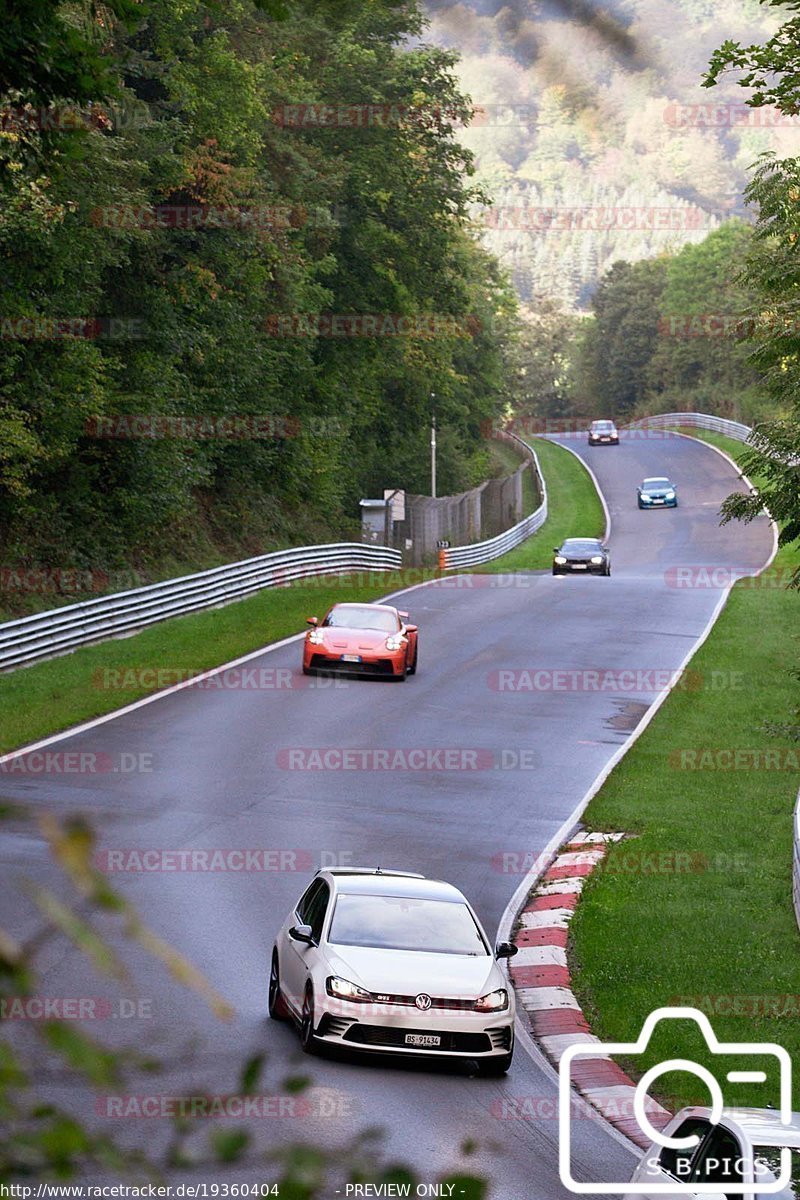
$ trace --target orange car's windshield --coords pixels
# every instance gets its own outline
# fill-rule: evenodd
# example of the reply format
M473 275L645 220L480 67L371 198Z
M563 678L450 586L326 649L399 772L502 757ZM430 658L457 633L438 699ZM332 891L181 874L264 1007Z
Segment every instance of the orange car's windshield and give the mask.
M399 620L394 613L368 605L358 606L337 607L330 611L324 622L326 626L350 629L366 629L389 633L396 632L400 627Z

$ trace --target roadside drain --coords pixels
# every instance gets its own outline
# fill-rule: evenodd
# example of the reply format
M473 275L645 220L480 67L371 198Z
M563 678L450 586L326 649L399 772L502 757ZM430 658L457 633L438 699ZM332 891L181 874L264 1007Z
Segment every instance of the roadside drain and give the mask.
M648 710L651 705L632 701L625 702L615 702L618 706L618 712L613 716L605 720L606 727L617 731L630 732L634 730Z

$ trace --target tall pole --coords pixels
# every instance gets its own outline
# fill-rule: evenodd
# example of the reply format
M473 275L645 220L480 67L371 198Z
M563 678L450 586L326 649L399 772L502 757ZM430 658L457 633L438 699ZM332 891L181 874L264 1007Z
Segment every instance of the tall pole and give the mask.
M435 393L431 392L432 409L431 420L431 439L430 443L431 449L431 494L434 499L437 495L436 474L436 432L435 397Z

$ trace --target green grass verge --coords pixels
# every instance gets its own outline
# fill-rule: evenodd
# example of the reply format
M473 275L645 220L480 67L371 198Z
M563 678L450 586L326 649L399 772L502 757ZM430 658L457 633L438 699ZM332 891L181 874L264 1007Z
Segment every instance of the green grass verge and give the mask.
M179 678L214 667L302 630L306 615L319 615L345 592L348 601L370 600L437 575L435 569L412 569L394 573L366 573L350 577L345 585L327 580L307 581L285 588L269 589L223 608L167 621L130 637L83 648L65 656L0 676L0 752L8 751L117 709ZM576 459L560 447L541 442L540 457L548 488L551 516L543 529L515 551L484 568L495 572L548 565L559 534L602 527L599 501L590 479ZM155 670L166 672L160 685L151 678Z
M711 633L691 662L692 686L675 690L590 804L583 819L589 830L625 831L636 836L611 850L603 867L591 877L571 928L570 953L575 989L601 1040L633 1041L647 1015L658 1006L681 1002L705 1011L721 1041L777 1041L795 1058L800 1054L800 939L792 904L792 815L800 779L792 764L800 760L800 743L766 733L763 722L790 723L797 704L797 686L787 672L798 659L798 594L785 589L793 554L790 548L781 551L764 577L738 582ZM720 1069L684 1023L658 1032L641 1062L629 1065L639 1071L678 1055L704 1063L722 1081ZM660 1093L672 1105L709 1102L703 1084L690 1074L664 1076ZM769 1065L769 1088L741 1084L722 1088L727 1104L778 1104L777 1072ZM725 758L698 755L701 750L740 751L739 767L729 768ZM705 437L736 458L743 446L714 434ZM795 1085L794 1108L800 1107L800 1080Z
M104 642L0 677L0 750L6 751L113 710L158 689L145 674L137 681L137 672L163 671L162 684L216 666L300 631L306 615L319 615L343 593L341 584L311 580L284 588L268 589L223 608L169 620L127 638ZM405 584L392 573L376 573L359 583L358 576L347 581L347 600L369 600ZM127 672L126 686L118 686L121 672Z

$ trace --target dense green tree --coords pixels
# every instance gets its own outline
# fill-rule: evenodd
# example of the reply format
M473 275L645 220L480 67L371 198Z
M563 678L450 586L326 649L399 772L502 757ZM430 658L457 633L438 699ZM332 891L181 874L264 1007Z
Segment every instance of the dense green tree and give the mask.
M752 361L762 372L763 384L773 406L774 418L757 424L743 470L759 479L759 489L749 496L734 492L723 505L724 518L751 521L763 510L764 503L780 526L779 540L783 546L800 541L800 303L800 264L797 247L800 242L800 214L796 203L800 192L800 159L778 160L769 158L760 166L748 191L749 201L758 207L759 216L753 247L748 257L745 276L755 295L749 344ZM800 586L800 566L793 579Z
M649 367L661 337L659 322L661 299L666 285L667 265L664 258L633 264L622 262L615 263L598 287L592 299L594 321L584 332L581 343L585 361L581 377L591 394L580 399L592 401L596 411L617 418L630 415L646 394Z
M752 307L752 361L762 370L765 386L775 409L776 419L758 424L744 469L760 478L760 488L751 496L731 495L724 504L725 519L753 520L765 503L780 525L780 542L786 545L800 542L800 347L798 291L800 287L798 198L800 194L800 159L779 160L772 154L763 158L747 191L747 201L758 213L753 247L743 277L755 295ZM736 71L738 84L749 91L745 104L755 109L769 104L787 116L800 113L800 16L792 16L764 43L745 46L728 39L714 54L704 85L712 87L729 71ZM798 0L772 0L771 7L796 12L800 7ZM800 587L800 566L793 580Z
M667 261L666 281L659 305L659 340L648 369L648 389L665 410L695 409L740 419L743 404L756 384L757 374L747 361L746 339L750 329L750 297L739 281L751 240L751 230L744 222L732 221L709 234L703 241L687 246Z
M455 492L474 483L486 461L481 428L504 404L514 299L502 274L470 233L471 158L453 134L472 111L456 85L453 55L422 43L424 24L416 2L340 0L195 0L72 6L75 77L58 65L57 35L67 7L42 1L26 53L35 56L40 30L42 78L23 95L9 73L5 102L71 107L82 119L47 136L12 126L0 129L0 150L7 186L0 208L0 249L6 266L0 288L0 531L5 559L89 565L152 565L167 553L179 554L196 529L239 526L249 549L341 530L358 515L357 499L389 485L424 490L427 477L427 432L433 391L442 435L441 487ZM251 417L276 436L103 438L92 435L105 422L142 414L159 420ZM43 335L44 320L86 320L85 336ZM329 336L331 316L360 317L355 336ZM6 41L24 33L19 21L5 30Z

